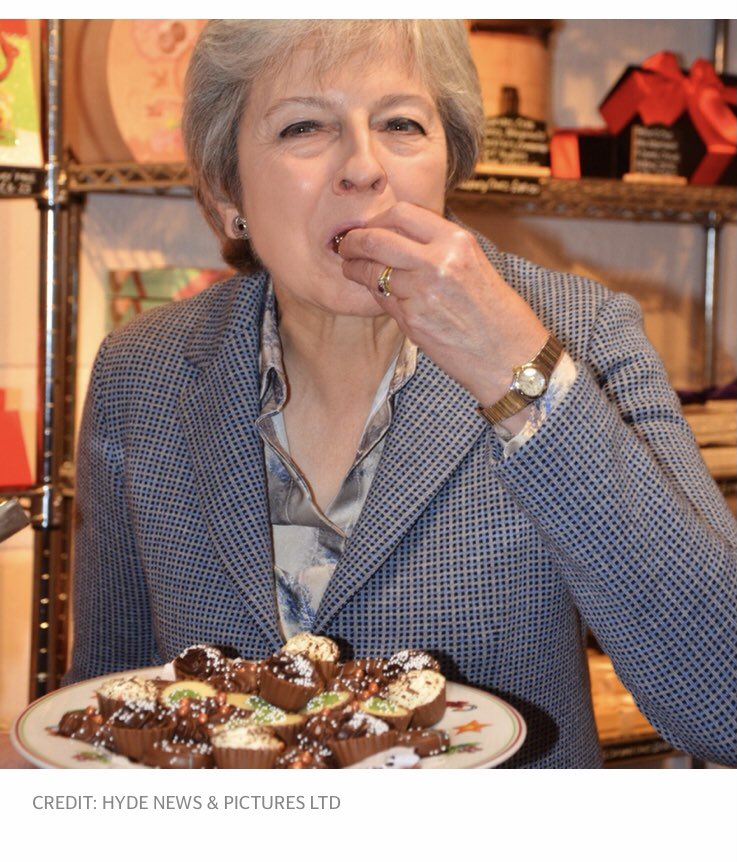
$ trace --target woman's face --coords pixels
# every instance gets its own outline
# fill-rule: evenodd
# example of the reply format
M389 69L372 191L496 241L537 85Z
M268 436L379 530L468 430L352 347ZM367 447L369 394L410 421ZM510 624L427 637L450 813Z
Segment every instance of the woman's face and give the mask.
M344 278L332 241L337 234L365 223L401 200L443 213L447 162L446 135L433 99L423 83L388 52L385 61L367 68L358 57L318 80L313 72L313 51L300 49L280 73L256 81L238 137L240 175L243 192L242 208L256 253L272 275L277 296L313 305L330 314L372 316L383 313L366 288ZM230 228L235 208L223 209L226 228Z

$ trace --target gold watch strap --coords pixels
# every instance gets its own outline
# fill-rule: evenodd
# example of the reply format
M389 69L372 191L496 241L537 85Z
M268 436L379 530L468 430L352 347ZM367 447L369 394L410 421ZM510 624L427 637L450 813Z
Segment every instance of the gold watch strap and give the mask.
M491 406L478 408L480 413L488 422L494 425L515 414L523 409L531 403L531 401L516 391L510 390L500 399Z
M504 396L493 404L487 407L479 407L479 413L489 422L494 425L508 418L523 409L535 400L527 397L511 387ZM551 334L541 349L532 360L522 366L515 367L514 374L526 365L534 365L545 373L548 380L564 349L562 344Z

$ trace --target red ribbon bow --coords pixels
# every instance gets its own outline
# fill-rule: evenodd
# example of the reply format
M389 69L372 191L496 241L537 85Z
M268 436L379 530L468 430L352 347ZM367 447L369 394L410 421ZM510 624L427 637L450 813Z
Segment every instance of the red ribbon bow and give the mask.
M737 88L725 85L709 62L703 59L695 60L687 76L682 72L675 55L668 51L661 51L648 58L619 84L600 108L611 132L617 135L638 112L645 125L661 124L667 126L673 125L686 110L694 126L706 146L707 152L691 178L691 183L712 182L719 177L737 150L737 117L728 106L737 104Z

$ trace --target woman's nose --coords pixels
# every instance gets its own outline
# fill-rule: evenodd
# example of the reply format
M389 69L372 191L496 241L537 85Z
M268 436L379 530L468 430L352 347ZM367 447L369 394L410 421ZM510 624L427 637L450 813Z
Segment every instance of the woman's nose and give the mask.
M342 160L335 177L335 189L337 193L343 194L370 190L381 192L385 188L387 180L386 172L375 143L372 139L370 131L360 134L352 134L345 139Z

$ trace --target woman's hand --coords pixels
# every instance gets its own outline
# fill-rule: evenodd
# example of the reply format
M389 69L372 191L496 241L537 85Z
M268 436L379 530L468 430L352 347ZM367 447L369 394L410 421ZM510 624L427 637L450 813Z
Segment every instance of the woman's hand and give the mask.
M401 202L374 218L365 227L350 230L340 243L339 252L344 261L343 272L346 277L367 287L379 305L396 320L402 331L442 369L461 384L483 405L490 405L503 396L511 382L514 367L530 360L544 344L547 332L530 307L502 278L488 261L472 234L437 214L412 204ZM392 266L389 296L382 296L376 282L386 266Z

